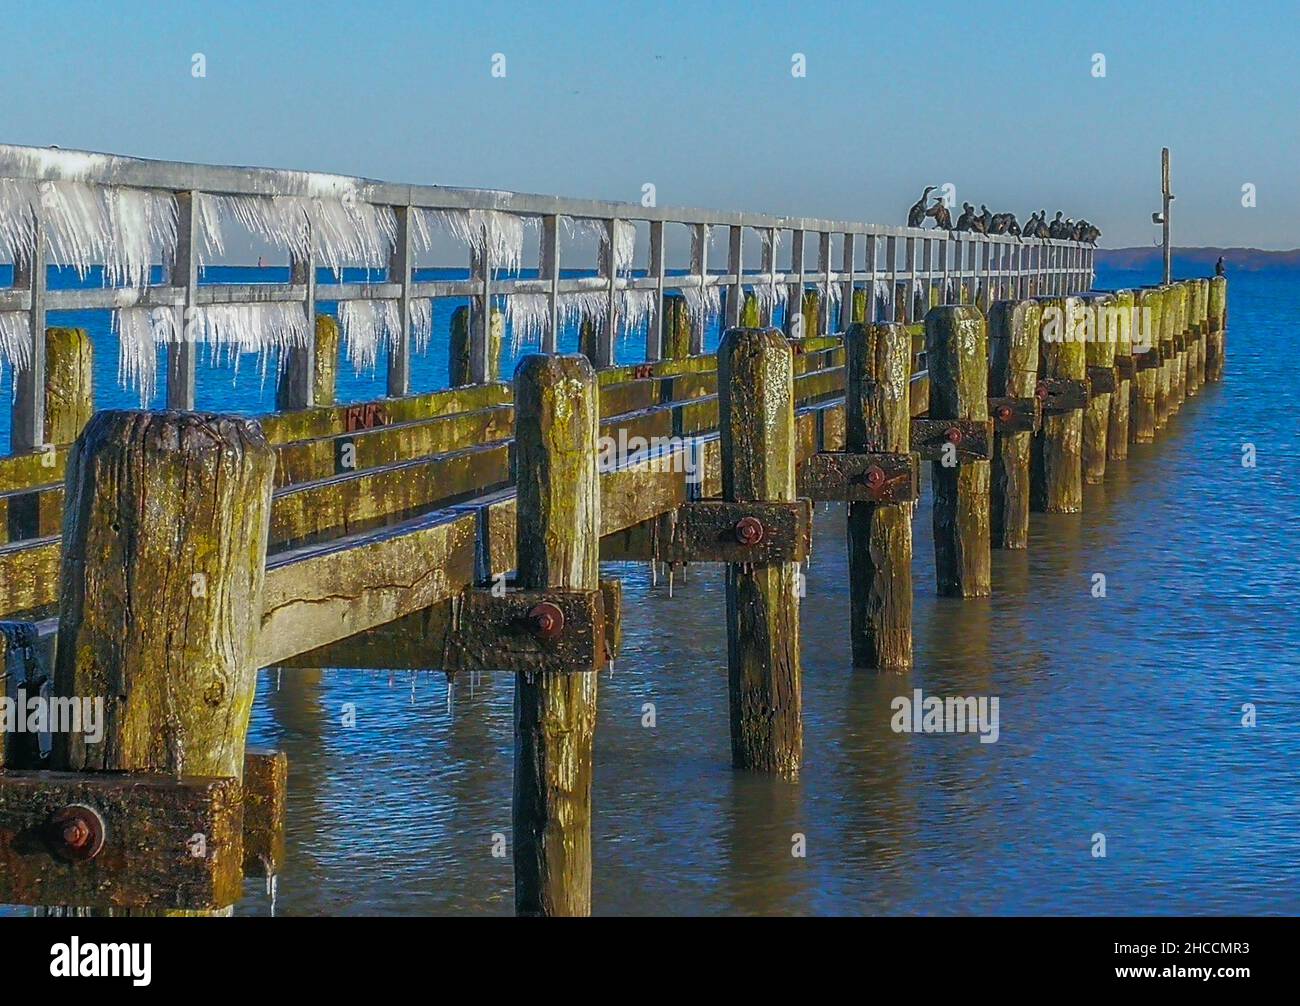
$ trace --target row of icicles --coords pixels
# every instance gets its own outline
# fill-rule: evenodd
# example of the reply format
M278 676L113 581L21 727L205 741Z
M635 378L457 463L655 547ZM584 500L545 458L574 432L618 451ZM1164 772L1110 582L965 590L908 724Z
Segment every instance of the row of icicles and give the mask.
M236 361L245 353L262 354L263 375L272 349L282 364L287 349L306 346L313 333L301 305L285 302L208 305L196 308L183 320L174 308L139 305L155 264L169 277L178 235L178 203L173 193L72 181L25 181L0 178L0 262L30 263L39 213L48 261L72 267L84 281L94 266L102 266L104 283L119 290L112 324L119 338L119 381L138 390L144 405L155 393L157 346L184 340L207 345L216 358ZM225 255L231 224L300 259L310 258L341 276L343 265L385 267L398 232L393 207L368 203L346 188L336 197L197 195L197 248L200 268ZM522 261L526 226L535 226L537 220L495 210L433 210L413 208L410 216L415 253L432 253L436 231L447 233L499 270L518 271ZM338 303L347 359L358 370L375 367L381 344L394 345L400 337L400 314L395 300L365 299ZM505 310L516 344L538 340L550 321L547 295L522 292L508 297ZM561 325L585 319L601 324L608 313L607 279L595 277L580 282L591 286L557 298ZM19 370L29 365L31 341L26 311L0 311L0 358ZM638 330L652 315L655 299L653 290L620 290L615 308L624 332ZM636 237L635 224L618 219L614 224L611 260L615 275L630 273ZM412 301L411 333L418 353L427 349L433 326L430 299ZM686 290L691 313L699 318L719 313L718 289ZM570 234L587 232L608 246L611 237L604 221L565 218Z

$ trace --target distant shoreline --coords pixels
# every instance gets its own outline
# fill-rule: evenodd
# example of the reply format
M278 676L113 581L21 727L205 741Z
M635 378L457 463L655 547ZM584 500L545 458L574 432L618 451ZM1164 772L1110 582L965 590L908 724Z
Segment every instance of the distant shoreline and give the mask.
M1280 251L1240 247L1174 247L1172 256L1179 265L1212 268L1221 255L1228 271L1300 271L1300 249ZM1129 247L1113 249L1099 248L1094 255L1096 265L1115 270L1145 270L1160 265L1163 251L1158 247Z

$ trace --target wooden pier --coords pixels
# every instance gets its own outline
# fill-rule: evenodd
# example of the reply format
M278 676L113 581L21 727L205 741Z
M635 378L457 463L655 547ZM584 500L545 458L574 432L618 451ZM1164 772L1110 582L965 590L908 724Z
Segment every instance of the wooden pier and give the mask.
M848 502L853 658L862 671L905 672L912 664L912 522L921 497L920 462L930 461L938 593L967 598L991 593L991 548L1026 549L1033 511L1079 512L1084 489L1177 419L1180 405L1224 374L1227 281L1194 279L1136 291L1093 292L1092 248L1081 244L826 221L658 208L0 146L0 176L18 219L13 288L0 290L0 310L30 336L15 364L13 452L0 460L0 648L6 693L104 700L106 739L57 736L47 757L29 734L0 736L0 902L122 911L222 912L237 899L244 869L274 869L282 853L284 758L244 750L256 670L323 666L490 670L516 674L513 861L519 914L578 915L590 912L593 751L599 674L618 653L621 590L600 577L600 560L725 564L731 740L735 769L798 777L803 748L799 609L815 499ZM141 193L175 215L162 284L50 291L41 263L61 224L42 217L48 190L114 202ZM274 413L255 418L196 411L196 344L182 335L207 310L225 305L290 306L302 336L287 349ZM143 309L170 318L165 412L95 411L87 333L52 324L58 311ZM299 213L308 238L290 249L290 283L207 284L198 263L214 200L242 200L244 219ZM387 396L374 402L336 403L341 327L318 303L387 305ZM452 388L409 394L416 316L441 297L469 298L444 334ZM312 236L330 226L353 238L380 233L387 278L366 284L319 281L329 250ZM436 213L471 235L467 279L419 280L414 249ZM509 384L498 380L509 298L541 298L539 353L522 358ZM537 276L501 260L499 234L519 233L526 218L538 227ZM561 262L561 233L575 220L599 237L597 261ZM584 355L556 355L563 319L577 302ZM650 305L635 363L619 363L637 303ZM704 351L714 304L725 332L716 354ZM710 262L713 230L728 230L726 262ZM684 269L671 264L673 231L690 251ZM632 262L636 226L648 232L648 256Z

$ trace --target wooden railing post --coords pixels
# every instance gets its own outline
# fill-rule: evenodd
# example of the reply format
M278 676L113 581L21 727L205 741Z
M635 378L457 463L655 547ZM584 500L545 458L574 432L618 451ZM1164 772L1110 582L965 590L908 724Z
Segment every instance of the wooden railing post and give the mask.
M847 518L851 614L851 639L854 667L897 670L912 667L912 503L882 503L850 501ZM846 333L845 449L849 453L881 452L907 454L910 449L910 386L911 338L903 325L894 323L870 324L852 323Z
M726 578L730 715L733 764L736 768L769 771L793 778L800 770L802 751L801 679L799 640L799 570L795 563L727 564ZM774 329L731 329L725 335L718 353L723 498L729 501L793 501L796 495L793 354L789 341Z
M105 723L102 743L92 743L82 734L55 734L53 767L74 772L150 771L175 775L243 778L247 726L256 683L255 656L260 626L275 457L256 421L196 413L111 411L95 415L70 455L60 588L60 626L54 678L56 696L103 698ZM183 844L191 837L170 835L165 839Z
M1073 408L1061 413L1045 415L1039 432L1035 435L1031 460L1031 507L1038 512L1074 513L1082 510L1082 455L1083 409ZM1086 380L1086 352L1081 323L1081 306L1079 298L1067 296L1049 299L1045 304L1040 353L1040 375L1048 380L1081 381Z
M938 594L946 596L977 597L991 594L991 570L989 506L991 472L989 460L967 460L959 462L954 448L950 457L932 461L933 516ZM930 414L931 419L988 421L988 374L987 329L984 317L976 307L968 305L935 307L925 318L927 365L930 378Z
M513 821L516 914L580 917L591 913L591 791L598 677L595 673L520 672L516 674ZM596 452L599 406L596 374L584 355L528 355L518 363L514 379L517 458L517 562L519 587L526 589L565 588L594 591L599 585L600 488Z
M1171 294L1173 306L1172 342L1173 356L1170 379L1169 413L1171 417L1179 412L1185 399L1187 359L1187 329L1189 284L1185 281L1180 281L1171 285Z
M27 366L15 369L13 376L13 400L11 434L11 453L16 454L35 450L45 445L44 411L46 388L46 306L45 299L47 282L46 243L40 208L34 207L34 236L28 257L16 256L13 269L13 286L15 290L26 290L30 297L30 308L27 315L30 355Z
M655 322L662 325L662 336L663 358L669 360L685 359L691 354L692 322L685 298L678 294L665 296L662 317Z
M991 307L988 324L990 348L989 397L1028 398L1035 396L1038 379L1038 345L1043 310L1037 300L1001 300ZM990 519L991 544L996 547L1008 549L1026 549L1028 544L1030 489L1030 458L1033 430L996 434L991 468Z

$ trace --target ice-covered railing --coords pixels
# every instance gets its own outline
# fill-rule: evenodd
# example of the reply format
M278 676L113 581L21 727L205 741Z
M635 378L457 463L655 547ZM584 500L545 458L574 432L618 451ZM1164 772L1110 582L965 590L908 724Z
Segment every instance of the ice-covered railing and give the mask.
M869 318L893 320L937 285L947 297L1079 292L1093 284L1092 247L1074 243L760 214L668 208L497 191L396 184L320 173L165 162L75 151L0 145L0 259L14 263L14 288L0 290L0 357L15 368L15 450L42 444L44 338L47 311L112 309L121 341L120 375L143 389L151 388L157 344L168 346L167 401L171 408L193 408L198 344L233 353L279 349L296 405L311 405L312 323L318 301L338 303L349 358L358 366L373 366L386 346L389 395L408 393L411 349L421 350L431 337L434 297L467 297L471 300L472 377L482 381L489 372L488 308L503 298L514 335L552 353L563 325L580 319L596 326L596 364L613 364L617 334L645 330L645 360L661 358L663 299L671 291L684 295L693 324L692 351L701 352L708 324L724 310L726 325L738 323L746 292L753 292L765 324L781 304L796 305L810 285L824 297L816 335L844 329L854 314L854 290L868 290ZM199 283L199 268L223 255L238 231L289 252L289 283ZM440 231L468 247L469 278L416 280L416 255L430 254ZM104 269L103 289L47 290L45 271L32 262ZM598 261L564 261L564 269L596 272L596 276L561 276L561 234L595 235ZM316 284L317 266L383 269L381 282ZM668 227L687 229L690 251L685 266L669 269ZM538 276L519 276L525 243L538 241ZM711 238L721 230L728 236L724 262L711 262ZM637 263L637 224L648 225L648 255ZM758 263L745 262L746 234L758 237ZM788 240L788 266L778 267L779 251ZM162 266L162 282L151 284L151 266ZM790 308L787 325L801 313Z

